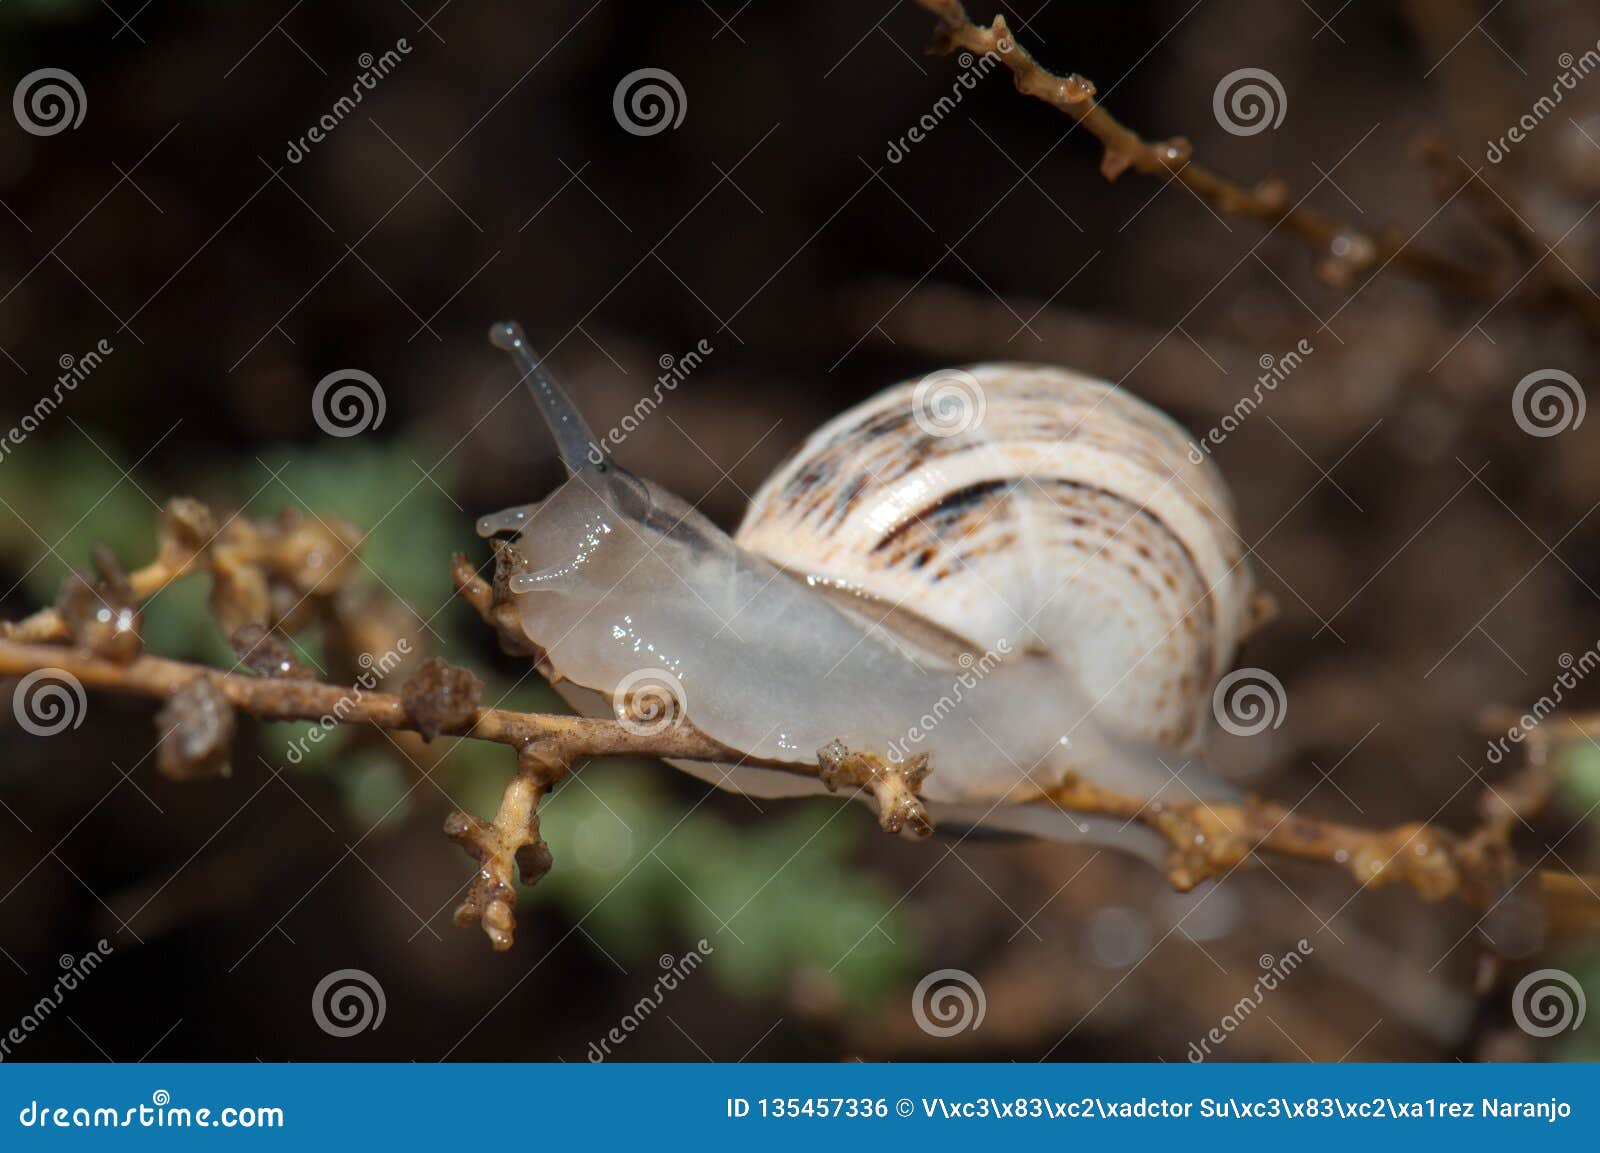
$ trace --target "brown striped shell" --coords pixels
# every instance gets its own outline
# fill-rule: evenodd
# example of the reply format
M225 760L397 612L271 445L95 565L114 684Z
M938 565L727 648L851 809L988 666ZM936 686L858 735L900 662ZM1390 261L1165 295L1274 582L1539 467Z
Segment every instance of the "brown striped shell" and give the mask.
M942 635L960 650L983 652L1003 639L1046 652L1075 673L1113 729L1181 749L1196 746L1215 680L1228 670L1247 624L1252 585L1228 492L1218 471L1170 417L1121 389L1062 368L984 363L893 386L824 425L759 489L735 538L740 545L855 602L856 609L931 654Z

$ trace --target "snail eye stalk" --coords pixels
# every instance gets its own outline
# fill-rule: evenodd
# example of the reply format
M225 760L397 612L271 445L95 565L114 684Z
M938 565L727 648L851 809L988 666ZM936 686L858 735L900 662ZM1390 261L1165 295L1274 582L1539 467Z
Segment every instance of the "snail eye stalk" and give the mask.
M600 476L606 474L608 469L596 438L568 393L543 367L543 358L536 356L527 343L521 326L512 320L491 325L489 337L492 344L510 355L555 440L557 449L570 477L585 474Z

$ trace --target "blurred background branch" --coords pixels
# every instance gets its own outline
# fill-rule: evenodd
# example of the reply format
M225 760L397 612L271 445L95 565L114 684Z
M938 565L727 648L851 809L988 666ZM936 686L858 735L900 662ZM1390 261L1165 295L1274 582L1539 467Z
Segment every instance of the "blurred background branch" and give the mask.
M1183 137L1150 142L1123 124L1095 100L1096 85L1075 73L1062 76L1045 69L1014 38L1003 15L996 15L988 28L971 21L961 0L916 0L940 19L936 50L949 53L961 48L997 56L1012 73L1018 90L1052 105L1089 131L1103 145L1101 172L1111 182L1129 169L1183 184L1218 212L1252 218L1268 226L1268 234L1282 226L1318 255L1318 274L1330 285L1358 290L1388 266L1449 293L1530 308L1562 307L1593 331L1600 331L1600 296L1562 259L1544 263L1556 246L1546 243L1506 194L1493 188L1483 170L1449 160L1436 142L1423 142L1418 153L1435 171L1445 205L1466 192L1464 203L1479 213L1488 228L1510 239L1520 255L1534 259L1532 280L1507 261L1496 267L1464 263L1415 243L1421 228L1409 236L1393 225L1373 232L1304 206L1310 192L1291 203L1288 184L1273 177L1250 189L1193 161L1193 146ZM1272 93L1262 93L1270 115Z

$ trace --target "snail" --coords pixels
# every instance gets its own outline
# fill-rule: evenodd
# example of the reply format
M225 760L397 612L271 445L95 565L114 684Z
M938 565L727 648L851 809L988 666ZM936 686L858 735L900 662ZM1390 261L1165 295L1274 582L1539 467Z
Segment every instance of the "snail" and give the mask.
M730 764L676 763L711 784L765 798L823 791L818 756L841 747L898 761L926 752L932 772L918 784L934 823L1149 848L1151 833L1029 802L1069 776L1152 800L1230 797L1234 791L1194 757L1204 737L1212 690L1250 626L1252 583L1226 485L1209 456L1193 461L1182 426L1124 390L1060 367L985 363L895 385L821 426L760 488L731 538L681 498L616 466L513 322L492 327L491 342L510 353L553 435L569 480L544 500L480 518L480 536L514 535L500 557L522 629L559 692L582 713L624 717L643 700L731 750Z

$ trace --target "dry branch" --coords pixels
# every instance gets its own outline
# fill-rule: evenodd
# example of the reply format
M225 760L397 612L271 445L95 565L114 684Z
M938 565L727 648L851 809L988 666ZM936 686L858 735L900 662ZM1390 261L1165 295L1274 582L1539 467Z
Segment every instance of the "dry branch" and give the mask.
M1438 196L1444 203L1458 196L1474 213L1485 229L1530 265L1529 283L1521 298L1529 306L1549 305L1567 310L1593 328L1600 328L1600 298L1566 261L1559 257L1547 259L1554 251L1528 221L1529 212L1514 205L1508 192L1496 187L1485 169L1472 170L1462 158L1450 154L1437 140L1423 140L1416 151L1431 172Z
M551 786L568 769L568 763L553 750L536 743L521 751L517 773L505 789L492 823L458 810L451 813L444 824L445 835L459 844L481 865L464 901L455 909L454 918L458 925L481 924L494 949L504 952L514 944L516 891L514 879L519 876L524 885L534 884L551 869L553 861L548 848L539 835L538 803Z
M169 504L157 561L121 579L103 557L100 590L116 584L130 607L182 576L210 571L218 622L234 622L243 604L263 614L232 633L262 658L240 664L254 671L225 671L151 655L95 651L100 632L59 606L0 629L0 677L57 669L88 688L161 699L162 771L183 779L224 767L236 710L261 719L315 721L325 726L370 726L427 740L437 735L492 741L516 750L518 764L492 822L456 811L444 828L478 863L479 870L455 920L481 924L496 950L512 945L516 878L530 884L550 869L550 855L539 835L538 803L560 777L585 757L631 755L780 768L874 795L885 829L924 834L932 829L918 792L927 763L892 766L868 752L829 745L812 765L750 759L712 740L684 719L661 732L641 732L619 722L484 707L475 675L434 660L413 668L399 693L310 679L272 636L272 628L314 622L354 637L363 626L347 612L304 612L283 603L283 586L326 598L346 596L322 583L349 558L301 548L305 522L294 517L195 536L189 527L211 525L210 513L195 501ZM1232 871L1262 851L1345 868L1363 885L1403 884L1431 901L1454 897L1490 909L1521 876L1510 842L1516 826L1541 808L1549 791L1541 737L1523 775L1484 796L1481 827L1464 836L1425 823L1370 830L1302 817L1274 802L1253 798L1236 804L1152 802L1072 780L1025 802L1140 823L1162 835L1171 846L1167 878L1180 891ZM465 557L457 556L451 572L456 589L513 651L538 658L517 625L515 607L501 581L485 582ZM1539 885L1555 928L1594 928L1600 921L1600 899L1586 878L1544 871ZM62 600L81 595L87 578L73 577ZM1574 722L1600 732L1600 716ZM253 590L242 600L231 599L238 588Z
M225 672L186 662L144 654L128 662L113 661L75 647L24 643L0 638L0 676L17 676L49 667L69 673L86 687L165 700L202 680L216 689L230 706L260 719L277 721L330 719L337 724L370 724L386 730L425 734L433 722L413 715L402 694L357 690L351 687L301 679L266 679L251 675ZM541 742L567 758L614 755L655 756L708 761L738 759L735 753L684 726L653 736L638 735L616 723L566 715L526 713L480 706L467 717L436 730L441 734L496 742L519 750Z
M1480 269L1424 249L1393 228L1374 233L1291 201L1286 183L1271 178L1250 189L1194 161L1192 144L1182 136L1151 142L1121 122L1096 100L1094 82L1076 74L1062 76L1047 70L1016 41L1003 15L996 15L988 27L972 22L960 0L917 0L918 4L940 20L934 51L949 53L963 48L976 54L994 54L1011 72L1017 89L1056 108L1090 132L1104 147L1101 171L1111 181L1129 169L1185 185L1218 212L1250 218L1272 229L1280 227L1307 244L1319 258L1319 271L1328 282L1344 286L1391 263L1400 271L1453 292L1493 299L1494 280Z

